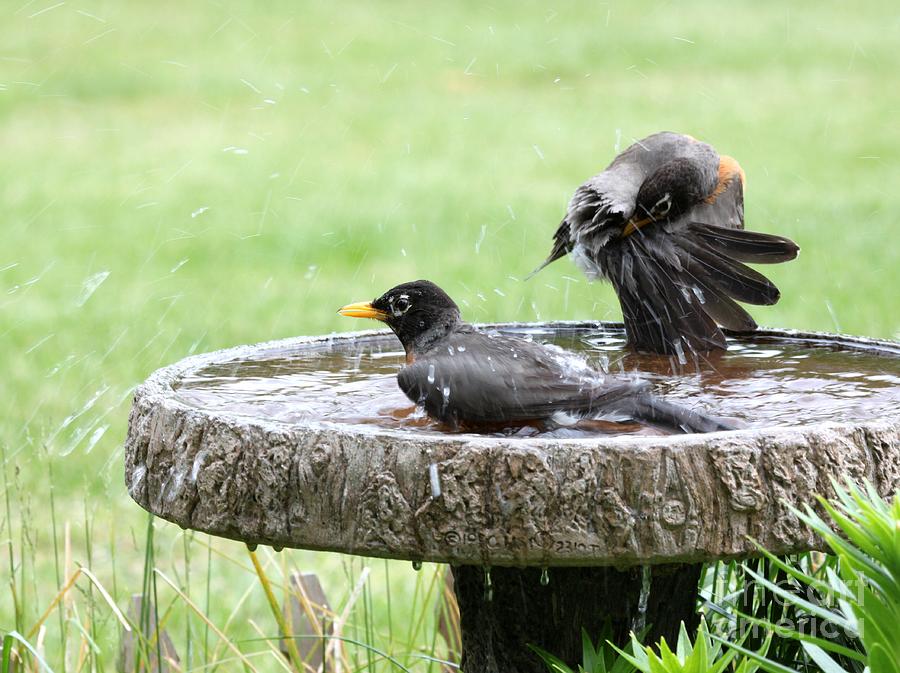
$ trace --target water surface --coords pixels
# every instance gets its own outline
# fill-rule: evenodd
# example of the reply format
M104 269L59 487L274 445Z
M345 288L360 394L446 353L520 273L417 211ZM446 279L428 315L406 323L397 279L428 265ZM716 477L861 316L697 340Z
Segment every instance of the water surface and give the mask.
M857 422L898 413L900 406L900 355L842 348L812 340L787 340L761 336L731 341L728 351L684 364L669 357L638 355L625 350L622 329L589 327L521 328L499 330L576 351L597 369L616 374L641 376L651 382L656 393L670 400L720 416L735 418L748 427L809 424L824 421ZM176 386L176 395L183 403L210 410L289 423L346 424L432 433L449 431L426 418L397 387L395 376L404 363L404 352L392 334L349 341L339 339L317 345L261 350L252 357L208 365L183 378ZM521 436L547 435L535 428L517 428L504 432ZM551 433L558 436L583 435L564 428Z

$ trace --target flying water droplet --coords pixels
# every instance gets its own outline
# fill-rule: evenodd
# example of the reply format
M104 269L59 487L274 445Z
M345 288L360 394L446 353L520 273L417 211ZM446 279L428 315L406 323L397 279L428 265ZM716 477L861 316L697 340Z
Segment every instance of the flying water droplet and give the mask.
M484 240L486 233L487 225L481 225L480 235L475 244L475 253L478 254L480 253L480 248Z
M429 367L427 377L428 383L433 384L435 381L435 368L433 364L430 364Z
M83 282L82 291L76 302L76 307L82 307L100 286L108 277L111 273L108 271L102 271L92 275Z
M491 574L491 567L487 565L484 569L484 600L487 602L491 602L493 599L493 586Z
M549 575L549 571L547 567L543 567L541 571L540 582L541 586L547 586L550 580Z

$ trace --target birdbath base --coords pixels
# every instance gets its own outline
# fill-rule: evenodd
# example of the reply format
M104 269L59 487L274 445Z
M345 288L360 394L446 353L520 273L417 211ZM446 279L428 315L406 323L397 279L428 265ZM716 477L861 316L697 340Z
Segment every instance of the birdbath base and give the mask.
M675 643L681 622L692 632L700 621L695 606L702 564L665 564L644 568L636 567L620 570L610 567L566 567L544 570L536 568L490 568L488 587L485 568L473 566L453 566L454 588L459 606L463 645L462 670L490 673L546 673L546 667L526 645L536 645L574 666L582 660L582 629L593 639L608 623L612 626L612 642L623 644L632 630L639 632L644 625L650 625L645 642L656 642L663 636L670 643Z
M472 673L543 670L526 644L536 644L574 664L579 661L581 628L594 638L608 617L618 638L643 622L652 625L651 637L674 638L681 619L692 625L700 563L754 554L751 536L777 555L817 549L822 543L800 524L790 509L813 501L814 494L832 495L832 480L868 480L885 496L900 488L900 348L896 343L829 335L768 331L734 337L728 352L695 363L627 354L621 326L600 323L493 326L582 351L592 364L614 372L639 370L665 398L743 420L749 427L739 431L689 435L609 435L528 429L490 434L450 433L418 414L395 385L404 358L395 338L385 331L293 339L195 356L154 373L135 393L125 450L126 481L131 496L145 509L180 526L246 542L453 565L461 613L466 669ZM642 591L643 566L651 566L649 591ZM485 569L490 568L492 599L485 598ZM542 568L549 568L547 585L541 583Z

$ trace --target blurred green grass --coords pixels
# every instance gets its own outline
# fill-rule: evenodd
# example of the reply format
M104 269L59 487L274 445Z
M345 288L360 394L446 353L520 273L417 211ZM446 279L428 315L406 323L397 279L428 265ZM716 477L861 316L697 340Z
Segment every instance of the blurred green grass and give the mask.
M0 181L3 227L0 267L0 367L4 390L0 435L28 518L5 523L0 539L28 526L36 533L36 596L48 564L47 455L57 464L56 496L67 518L92 520L98 549L115 543L128 527L142 532L144 519L123 488L121 450L132 388L153 370L192 352L288 336L362 327L334 314L342 303L374 297L395 283L426 276L448 289L471 320L617 319L618 305L607 286L587 283L568 260L558 262L527 283L520 280L543 258L571 191L634 139L663 128L689 133L738 158L747 173L747 226L792 237L804 249L798 261L770 270L784 296L778 306L753 310L760 324L891 337L900 333L900 262L896 219L900 211L899 12L895 2L697 3L417 3L55 2L6 3L0 33ZM142 557L138 534L117 556L119 584L136 589ZM0 599L0 629L9 628L8 604ZM114 568L106 557L94 569L108 579Z

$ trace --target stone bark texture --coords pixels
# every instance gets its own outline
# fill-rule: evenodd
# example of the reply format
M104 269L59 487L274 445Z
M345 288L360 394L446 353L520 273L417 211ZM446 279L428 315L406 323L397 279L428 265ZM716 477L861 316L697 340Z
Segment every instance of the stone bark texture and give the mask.
M546 665L527 645L535 645L562 659L574 670L582 660L582 628L595 640L608 621L612 628L612 640L621 647L627 644L629 632L650 624L646 642L657 642L661 636L674 646L682 620L692 633L700 619L695 610L697 587L702 564L652 566L644 613L640 611L643 578L641 566L619 570L612 567L569 567L548 569L548 584L540 584L542 570L538 568L490 568L491 599L486 597L484 568L473 566L453 566L454 586L459 606L463 646L462 670L483 673L546 673Z

